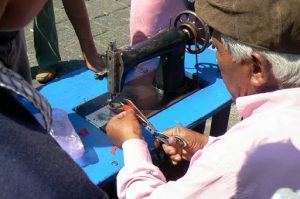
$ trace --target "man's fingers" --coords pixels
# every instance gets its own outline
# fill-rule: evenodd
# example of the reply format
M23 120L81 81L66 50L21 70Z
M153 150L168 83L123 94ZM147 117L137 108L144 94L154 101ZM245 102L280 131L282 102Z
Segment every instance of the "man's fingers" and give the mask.
M178 162L182 161L182 159L180 155L178 154L170 156L170 158L172 162L173 165L177 165L178 163Z
M133 109L129 109L126 111L124 111L120 113L117 115L116 116L117 119L122 119L126 116L128 116L126 115L133 117L137 117L135 115L135 111Z
M162 142L157 139L156 140L155 138L154 145L157 149L160 145L163 145L164 150L167 149L168 145L164 144L162 144ZM171 136L168 140L170 145L169 147L175 148L172 146L176 146L177 143L176 138L172 137Z
M167 135L172 136L176 134L177 132L176 133L176 128L175 127L171 127L173 128L166 129L163 133Z
M157 139L156 140L155 138L154 143L155 148L157 148L161 146L161 142Z
M179 145L178 144L176 138L171 136L168 140L170 145L175 146Z
M172 164L176 166L178 163L178 162L172 160L172 162L171 160Z
M175 155L177 152L175 147L169 145L163 144L162 146L164 151L166 152L164 153L171 155Z
M117 115L117 119L121 119L125 117L126 113L126 111L124 111L122 112Z
M182 157L178 154L170 156L171 159L178 162L182 160Z

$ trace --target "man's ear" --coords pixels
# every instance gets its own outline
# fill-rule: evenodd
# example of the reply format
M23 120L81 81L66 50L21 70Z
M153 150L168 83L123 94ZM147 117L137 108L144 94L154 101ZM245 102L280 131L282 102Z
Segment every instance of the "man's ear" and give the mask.
M258 87L264 86L267 82L269 78L271 71L271 66L267 59L261 54L257 52L252 52L251 54L252 62L250 66L252 71L250 81L253 86Z

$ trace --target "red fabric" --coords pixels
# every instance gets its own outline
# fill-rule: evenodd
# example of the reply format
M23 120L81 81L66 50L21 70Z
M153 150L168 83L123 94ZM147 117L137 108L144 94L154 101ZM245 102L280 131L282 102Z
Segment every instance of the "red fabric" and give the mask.
M88 130L85 128L79 131L80 136L81 135L87 135L88 134Z
M113 146L111 152L111 154L115 155L118 148L118 146Z

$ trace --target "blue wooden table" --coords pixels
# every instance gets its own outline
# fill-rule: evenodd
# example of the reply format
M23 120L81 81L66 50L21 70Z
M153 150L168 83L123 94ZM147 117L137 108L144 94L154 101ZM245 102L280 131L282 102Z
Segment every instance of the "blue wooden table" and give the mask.
M81 69L49 83L39 88L40 92L48 99L52 107L63 109L68 112L69 117L77 132L85 128L88 130L88 135L80 135L85 147L85 153L81 159L77 162L87 174L94 184L104 184L114 178L123 165L122 149L117 149L114 154L113 145L104 132L96 128L86 120L73 111L73 108L106 92L107 92L107 79L99 81L94 79L94 72L85 69ZM212 124L212 133L217 135L220 132L224 133L227 127L228 118L231 101L231 97L224 84L219 72L216 62L215 51L208 49L199 55L199 60L200 66L199 75L201 83L205 84L204 88L181 100L164 110L152 116L150 120L160 131L179 124L188 127L195 127L204 122L208 117L213 117ZM195 55L186 54L185 63L186 71L186 75L191 77L196 71L194 67L195 59Z

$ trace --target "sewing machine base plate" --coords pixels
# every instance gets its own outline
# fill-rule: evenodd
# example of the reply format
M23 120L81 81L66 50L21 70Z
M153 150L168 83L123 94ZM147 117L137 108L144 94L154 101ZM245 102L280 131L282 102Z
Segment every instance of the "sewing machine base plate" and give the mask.
M186 78L186 84L180 89L176 92L171 93L163 92L152 85L153 74L147 75L129 82L125 85L119 98L125 98L129 99L148 117L149 117L161 111L182 99L190 95L201 88L201 86L197 85L196 81ZM79 115L85 118L92 124L98 128L105 129L105 125L111 117L117 114L115 111L111 110L108 105L110 100L110 96L108 92L104 94L99 96L76 107L74 109Z

